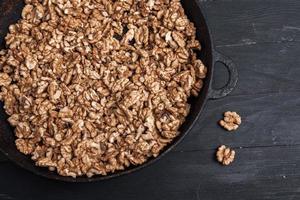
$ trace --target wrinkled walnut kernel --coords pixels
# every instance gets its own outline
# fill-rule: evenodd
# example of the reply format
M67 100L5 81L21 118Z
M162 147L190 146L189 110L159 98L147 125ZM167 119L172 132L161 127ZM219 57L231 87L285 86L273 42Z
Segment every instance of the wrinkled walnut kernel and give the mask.
M235 155L235 151L230 149L231 148L224 146L226 145L223 145L219 147L217 152L216 155L218 162L222 163L224 165L228 165L232 162L234 161Z
M161 150L179 134L178 130L188 114L191 106L186 102L191 95L197 96L203 85L203 80L206 76L207 70L203 63L196 56L195 50L201 50L200 43L196 40L195 27L187 18L179 0L116 0L112 1L102 0L26 0L21 19L18 23L10 26L6 41L7 49L0 51L0 83L1 89L0 98L9 117L8 121L15 128L16 146L20 152L30 155L38 166L45 167L52 171L56 170L60 175L73 177L85 175L90 177L97 174L105 175L132 165L143 164L148 158L158 156Z
M228 111L224 113L224 119L219 121L219 124L224 128L229 131L232 131L237 129L241 123L241 118L236 112L232 112Z

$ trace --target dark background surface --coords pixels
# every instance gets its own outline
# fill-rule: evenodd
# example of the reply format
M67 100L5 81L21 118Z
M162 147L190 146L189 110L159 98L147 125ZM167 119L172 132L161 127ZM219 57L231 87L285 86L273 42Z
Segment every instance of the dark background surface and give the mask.
M193 200L199 199L203 200L262 199L282 199L287 200L300 199L300 65L300 0L199 0L213 35L216 49L234 60L238 67L239 75L239 84L232 94L223 99L208 102L200 119L185 140L171 152L155 164L138 172L111 180L101 182L81 184L74 184L51 181L36 176L18 167L0 154L0 199L74 199L137 200L141 199L146 200ZM226 132L217 125L217 121L222 118L222 113L228 110L238 111L241 115L243 122L240 128L234 133ZM237 154L234 163L227 167L220 166L213 157L216 149L221 143L234 147ZM226 81L226 69L221 65L217 65L214 87L221 87Z

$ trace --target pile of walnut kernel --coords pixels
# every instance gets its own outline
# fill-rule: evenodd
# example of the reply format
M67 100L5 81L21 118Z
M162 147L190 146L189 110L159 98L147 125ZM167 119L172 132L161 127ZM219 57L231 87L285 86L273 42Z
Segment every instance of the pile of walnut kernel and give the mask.
M191 95L198 95L206 75L206 68L193 51L201 49L199 42L195 39L195 27L187 18L179 0L26 0L21 19L18 23L10 26L6 39L7 49L0 51L0 79L1 91L0 98L8 115L10 124L15 127L16 145L20 152L30 155L37 165L57 172L61 175L74 177L85 175L89 177L99 174L103 175L118 170L122 170L130 165L143 164L148 158L158 156L161 150L178 135L178 130L188 114L190 106L187 101Z

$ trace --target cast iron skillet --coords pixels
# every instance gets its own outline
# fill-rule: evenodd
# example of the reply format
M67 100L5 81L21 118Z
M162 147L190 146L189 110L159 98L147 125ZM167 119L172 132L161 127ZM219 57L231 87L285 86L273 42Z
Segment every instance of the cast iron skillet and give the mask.
M122 175L131 173L137 170L148 166L161 158L177 145L187 134L197 120L205 104L208 99L216 99L224 97L230 93L234 88L237 82L238 78L236 67L232 61L214 50L210 33L204 17L197 3L197 0L181 0L186 13L191 21L194 22L197 29L197 37L202 46L202 50L198 53L198 57L204 62L208 69L207 77L205 80L204 86L200 94L197 98L190 98L191 107L191 111L187 118L185 123L180 127L180 135L170 144L161 153L157 158L152 158L142 165L129 167L125 170L104 176L96 176L91 178L83 177L73 178L60 176L54 172L50 172L47 168L36 167L34 163L29 156L25 156L17 150L14 143L15 139L13 129L6 120L8 116L5 113L2 102L0 106L0 150L11 160L20 166L38 175L48 178L62 181L73 182L88 182L109 179ZM24 5L22 0L0 0L0 49L4 48L4 37L7 33L9 24L15 23L20 17L21 10ZM214 67L217 62L223 63L227 68L229 72L229 80L226 86L221 89L216 90L212 88L212 79Z

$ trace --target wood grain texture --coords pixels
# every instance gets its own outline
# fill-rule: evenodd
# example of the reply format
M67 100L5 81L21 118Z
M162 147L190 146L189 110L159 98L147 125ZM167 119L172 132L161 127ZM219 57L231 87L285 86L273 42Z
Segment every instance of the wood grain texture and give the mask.
M227 144L236 147L251 147L276 146L274 145L287 146L296 145L300 144L300 138L299 134L300 124L300 92L296 92L292 93L284 93L264 94L252 96L253 95L247 95L228 97L222 100L214 101L209 102L204 113L189 135L186 138L183 143L178 146L175 150L184 151L205 150L214 148L221 144ZM242 124L238 130L232 133L224 131L217 123L222 117L222 113L228 110L237 111L242 117Z
M0 153L0 199L98 199L117 200L122 199L169 200L241 200L259 200L263 199L282 200L295 200L300 199L300 99L300 0L199 0L204 10L214 38L214 43L217 50L232 58L238 67L239 75L239 82L237 87L231 95L222 99L208 102L201 117L193 129L183 142L164 158L155 164L141 171L112 180L97 183L85 184L69 184L51 181L33 175L9 162ZM218 120L222 118L222 112L233 109L241 114L243 122L241 127L234 133L228 133L217 125ZM222 144L226 144L235 148L238 154L232 166L224 167L220 166L214 159L215 149ZM220 87L226 82L226 72L222 66L218 65L216 70L214 83L215 87Z

